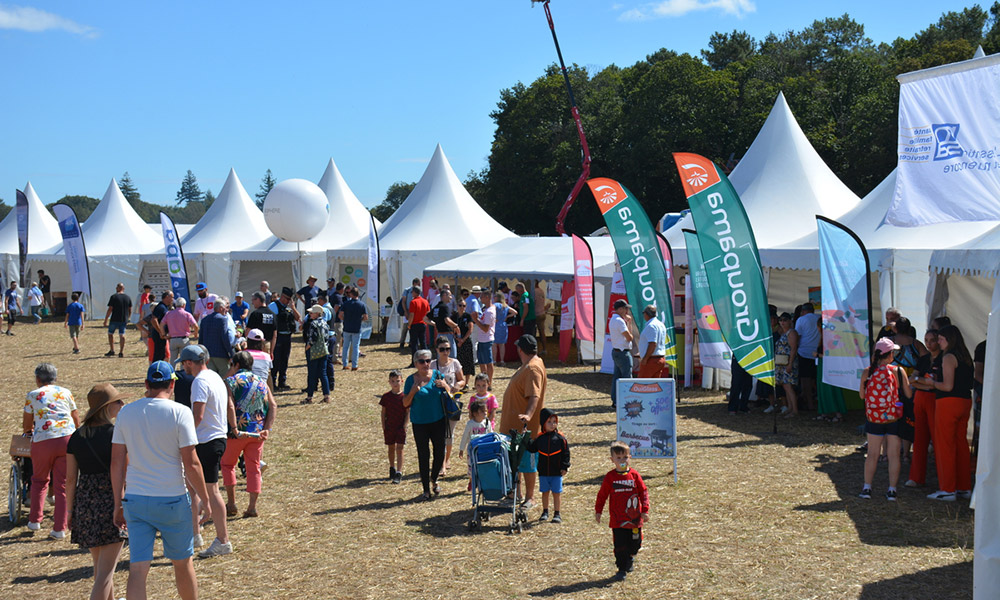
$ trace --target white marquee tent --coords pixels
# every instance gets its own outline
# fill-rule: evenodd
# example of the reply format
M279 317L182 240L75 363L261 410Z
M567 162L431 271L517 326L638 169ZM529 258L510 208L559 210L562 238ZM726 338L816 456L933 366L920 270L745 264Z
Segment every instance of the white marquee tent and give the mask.
M29 181L25 186L24 191L28 204L28 254L47 250L62 242L57 221L45 207ZM0 224L0 257L2 257L3 278L5 284L13 280L19 280L19 247L16 209L12 209Z

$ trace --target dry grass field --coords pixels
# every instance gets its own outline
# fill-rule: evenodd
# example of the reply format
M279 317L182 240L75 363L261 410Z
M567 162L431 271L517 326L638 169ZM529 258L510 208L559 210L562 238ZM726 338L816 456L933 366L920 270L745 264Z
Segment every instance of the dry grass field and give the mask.
M931 490L901 488L898 503L885 502L886 470L881 465L872 501L856 498L862 479L858 413L841 424L779 418L777 434L770 417L756 412L739 418L727 416L720 394L684 393L678 411L679 484L674 484L669 461L634 461L650 489L652 511L635 572L625 582L615 583L610 531L593 520L593 502L603 474L611 467L607 448L615 432L608 394L610 376L592 373L590 368L560 366L550 359L547 406L556 410L573 450L560 524L538 523L539 509L531 510L529 527L520 535L508 534L505 519L495 518L473 534L465 527L472 510L465 469L455 460L437 500L421 502L412 438L407 446L403 485L391 485L378 420L377 396L387 390L387 371L409 363L394 345L364 345L360 371L338 371L332 404L299 405L306 376L301 345L295 345L290 382L296 392L279 394L277 424L263 454L269 465L259 505L260 518L230 520L233 555L195 562L203 598L368 598L599 598L932 599L971 598L974 517L966 502L938 503L923 498ZM33 387L33 366L45 360L59 367L59 382L73 390L84 412L86 391L96 382L109 381L134 398L140 396L147 361L136 331L129 329L126 358L104 358L106 335L97 326L83 330L83 353L75 356L61 322L16 326L16 337L0 337L3 409L0 420L5 437L19 432L23 395ZM50 507L40 532L0 524L0 599L86 598L92 579L89 554L68 542L48 540ZM157 557L150 574L150 598L176 598L169 562ZM513 369L498 367L494 392L500 397ZM124 595L128 549L116 575L116 596ZM246 506L245 490L238 490L238 504Z

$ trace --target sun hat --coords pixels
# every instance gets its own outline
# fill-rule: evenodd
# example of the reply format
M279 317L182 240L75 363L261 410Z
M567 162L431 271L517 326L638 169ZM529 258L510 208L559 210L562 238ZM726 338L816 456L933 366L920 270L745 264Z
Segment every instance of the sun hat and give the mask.
M89 409L82 421L86 422L97 415L104 406L112 402L123 399L121 395L111 383L99 383L92 387L88 393L87 398L89 405Z
M322 306L318 305L314 305L309 308L309 312L312 314L323 314L324 312Z
M260 341L264 341L264 335L262 330L256 328L248 330L247 337L249 340Z
M160 360L152 363L147 370L146 380L155 383L159 383L171 380L176 378L174 371L170 364L165 361ZM185 347L190 349L191 346Z
M471 289L471 292L474 293L480 293L482 292L482 288L478 285L474 285Z

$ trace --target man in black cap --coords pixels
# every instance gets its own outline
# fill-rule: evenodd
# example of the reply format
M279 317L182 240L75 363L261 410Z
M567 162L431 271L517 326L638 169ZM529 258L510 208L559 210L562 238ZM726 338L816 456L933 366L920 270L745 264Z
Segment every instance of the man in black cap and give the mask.
M285 390L291 388L286 384L289 355L290 357L292 335L296 329L296 323L301 320L292 300L294 292L290 287L283 287L280 298L269 306L270 310L274 313L276 331L274 348L272 352L273 360L272 376L276 390Z
M609 331L612 347L612 356L614 367L611 394L612 407L616 407L617 383L620 378L628 378L632 376L632 356L631 352L633 337L631 330L632 317L629 311L631 307L624 299L615 300L613 307L615 313L609 321Z
M537 342L533 335L524 334L515 342L522 365L510 379L503 396L498 432L509 434L511 430L519 432L526 427L534 440L541 431L540 412L544 407L547 382L547 374L544 363L537 355ZM525 452L517 471L524 474L524 501L522 508L527 511L535 506L533 498L537 476L538 453Z

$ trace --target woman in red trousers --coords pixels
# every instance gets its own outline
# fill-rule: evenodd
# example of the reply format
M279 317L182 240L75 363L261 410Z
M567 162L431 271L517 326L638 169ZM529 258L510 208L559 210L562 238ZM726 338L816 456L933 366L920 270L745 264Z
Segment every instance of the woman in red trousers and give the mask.
M973 386L973 363L972 358L957 327L949 325L940 329L938 337L941 353L941 381L932 381L937 394L935 409L934 443L939 485L939 490L929 495L930 499L948 501L971 497L971 470L970 451L967 439L967 429L972 403L971 394Z
M931 329L925 333L924 342L929 354L921 355L911 376L911 385L914 389L914 441L909 476L904 485L909 488L925 485L928 449L933 439L933 431L935 424L935 415L936 393L932 382L941 380L941 354L937 330Z

